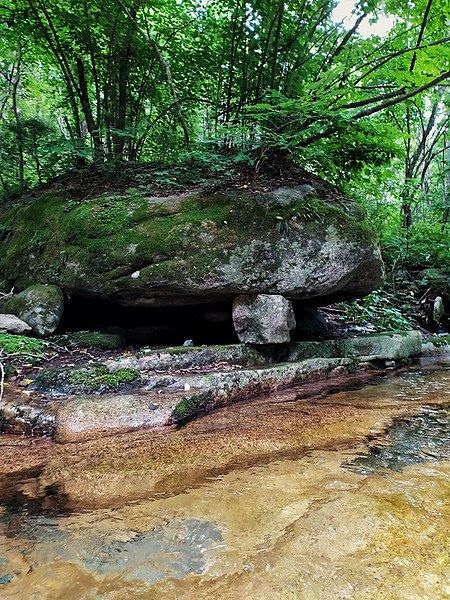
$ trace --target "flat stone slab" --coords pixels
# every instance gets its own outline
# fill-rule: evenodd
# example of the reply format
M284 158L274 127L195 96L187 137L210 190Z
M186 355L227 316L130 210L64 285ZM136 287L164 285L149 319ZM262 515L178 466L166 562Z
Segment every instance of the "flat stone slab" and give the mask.
M175 393L166 391L166 393L148 392L141 392L130 394L109 394L101 396L82 396L70 397L62 403L56 413L55 434L55 440L59 442L67 442L82 441L116 433L121 433L147 427L158 427L168 423L174 409L183 397L184 393Z
M420 332L416 330L373 334L314 342L309 341L293 343L280 353L284 361L293 361L316 357L354 357L363 362L377 360L399 360L420 355L422 350L422 340Z
M32 331L32 329L26 322L12 314L0 314L0 329L13 334L19 334L28 333Z
M61 403L56 415L55 440L59 442L69 442L82 441L116 433L121 433L145 427L160 427L182 422L225 405L307 380L311 380L328 377L338 366L346 373L353 368L354 362L349 359L329 359L321 358L303 361L298 363L282 364L261 369L253 369L196 375L155 376L149 383L151 391L128 394L111 394L100 396L79 396L71 397ZM335 374L342 375L341 369Z
M222 346L192 347L172 347L164 349L145 349L135 354L120 356L104 361L105 365L113 371L123 368L131 368L143 371L173 371L194 368L200 368L215 364L248 366L261 366L271 361L269 356L245 344L231 344Z

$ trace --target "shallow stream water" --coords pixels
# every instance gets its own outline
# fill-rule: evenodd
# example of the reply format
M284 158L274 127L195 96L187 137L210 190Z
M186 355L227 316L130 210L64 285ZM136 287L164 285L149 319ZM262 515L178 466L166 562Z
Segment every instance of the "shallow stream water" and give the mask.
M234 599L265 600L404 599L437 600L450 598L450 357L424 361L421 365L363 383L355 381L350 389L317 388L312 396L306 398L303 387L237 404L175 429L144 431L81 443L57 445L45 440L10 436L0 436L0 598L29 600Z

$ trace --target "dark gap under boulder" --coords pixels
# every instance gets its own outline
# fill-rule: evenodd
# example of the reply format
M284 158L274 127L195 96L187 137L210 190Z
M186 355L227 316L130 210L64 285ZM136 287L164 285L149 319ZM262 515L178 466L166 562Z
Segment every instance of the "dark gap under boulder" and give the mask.
M111 301L92 299L71 295L66 301L64 314L61 320L58 333L65 333L84 330L92 330L120 335L125 346L168 345L181 345L188 340L192 340L193 345L232 344L237 343L238 339L233 327L231 302L224 302L175 307L141 307L123 306Z

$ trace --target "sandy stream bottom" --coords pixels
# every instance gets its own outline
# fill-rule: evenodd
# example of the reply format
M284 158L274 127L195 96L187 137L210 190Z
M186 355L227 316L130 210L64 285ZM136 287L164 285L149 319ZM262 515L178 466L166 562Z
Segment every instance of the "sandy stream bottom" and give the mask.
M0 473L0 599L79 600L237 599L262 600L406 599L435 600L450 598L450 459L449 440L450 372L448 362L435 371L429 368L389 377L377 384L298 401L296 389L233 406L193 422L179 430L146 431L77 444L55 445L47 441L3 436L0 443L3 458ZM400 425L385 431L401 415Z

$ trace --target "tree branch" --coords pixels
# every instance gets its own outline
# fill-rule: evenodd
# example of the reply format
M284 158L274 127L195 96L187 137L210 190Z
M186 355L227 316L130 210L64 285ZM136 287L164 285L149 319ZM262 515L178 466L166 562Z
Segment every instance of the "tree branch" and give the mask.
M121 0L117 0L118 3L139 32L155 52L160 62L164 69L166 77L171 93L179 121L183 131L185 143L187 148L190 149L190 138L188 128L181 109L175 86L169 61L165 58L158 45L138 23Z
M393 99L366 110L361 111L354 116L355 119L359 119L376 113L389 107L404 101L417 95L437 85L441 82L449 78L450 78L450 71L446 71L438 77L421 86L414 88L410 91L402 94Z

